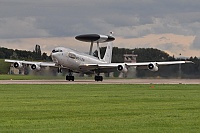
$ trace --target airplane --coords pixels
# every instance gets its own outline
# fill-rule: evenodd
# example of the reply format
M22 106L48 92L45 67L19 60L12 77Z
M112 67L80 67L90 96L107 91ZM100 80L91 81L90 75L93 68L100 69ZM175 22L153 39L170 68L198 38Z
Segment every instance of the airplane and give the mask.
M66 80L70 81L74 81L74 79L73 72L78 73L91 74L95 74L94 80L97 81L103 81L103 77L99 75L101 74L99 73L107 73L112 72L117 70L123 73L127 73L129 68L133 66L136 67L144 66L151 71L158 71L158 66L163 65L181 64L190 63L194 63L190 61L175 61L157 62L153 62L131 63L111 63L112 57L112 47L113 49L112 42L116 39L112 36L112 32L110 35L91 34L87 34L79 35L75 37L78 40L86 42L91 42L91 44L89 54L87 54L68 48L60 47L56 47L56 48L52 50L51 57L53 62L39 62L27 61L15 60L5 59L5 63L6 62L14 63L13 64L14 67L20 69L24 68L24 66L29 65L32 70L36 70L38 71L42 69L40 68L47 67L57 67L58 69L58 73L62 72L62 69L68 69L68 75L66 75ZM106 42L107 44L106 51L104 56L101 60L100 53L99 43L104 43ZM94 43L97 43L98 58L91 55L93 46Z

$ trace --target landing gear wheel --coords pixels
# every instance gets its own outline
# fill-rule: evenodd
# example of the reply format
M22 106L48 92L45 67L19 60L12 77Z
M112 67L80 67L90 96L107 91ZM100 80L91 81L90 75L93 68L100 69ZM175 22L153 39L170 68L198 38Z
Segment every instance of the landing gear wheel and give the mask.
M66 79L66 80L70 81L74 81L74 76L68 76L67 74Z
M97 81L103 81L103 77L101 76L95 76L95 81L99 82Z
M70 81L74 81L74 76L72 76L72 72L69 68L68 73L69 71L69 75L66 76L66 80Z

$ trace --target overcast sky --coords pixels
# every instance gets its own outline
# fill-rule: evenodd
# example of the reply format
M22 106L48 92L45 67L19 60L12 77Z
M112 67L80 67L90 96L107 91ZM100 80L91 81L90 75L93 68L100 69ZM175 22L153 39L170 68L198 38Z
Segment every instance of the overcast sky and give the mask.
M116 38L114 45L120 47L132 48L149 47L157 48L165 51L171 55L178 57L181 52L181 56L195 56L200 57L200 0L118 0L0 0L0 46L9 48L33 50L36 43L41 46L43 52L49 52L53 48L57 46L71 47L81 51L86 52L89 50L89 45L78 41L73 38L77 35L88 33L92 33L109 34L109 31L113 31Z

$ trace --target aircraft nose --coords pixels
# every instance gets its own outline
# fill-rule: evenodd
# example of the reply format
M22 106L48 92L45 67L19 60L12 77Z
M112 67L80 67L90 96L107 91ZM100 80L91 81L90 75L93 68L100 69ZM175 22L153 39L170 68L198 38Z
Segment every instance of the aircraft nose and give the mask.
M52 58L56 56L54 55L56 54L52 53L50 55Z
M58 63L57 57L57 53L51 53L51 55L50 55L53 61L53 62Z

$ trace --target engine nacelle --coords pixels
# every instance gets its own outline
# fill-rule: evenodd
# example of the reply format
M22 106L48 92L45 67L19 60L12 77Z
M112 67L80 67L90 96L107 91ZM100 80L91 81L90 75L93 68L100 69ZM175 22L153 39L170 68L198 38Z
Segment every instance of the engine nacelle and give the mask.
M148 69L151 71L158 71L158 67L156 63L151 63L148 65Z
M36 64L32 64L31 67L32 70L39 70L37 71L41 70L41 67L40 66Z
M22 63L18 62L14 62L13 65L15 68L19 69L23 68L23 67Z
M118 65L117 70L121 72L126 73L128 70L127 66L125 65L127 64L121 64L123 65Z

